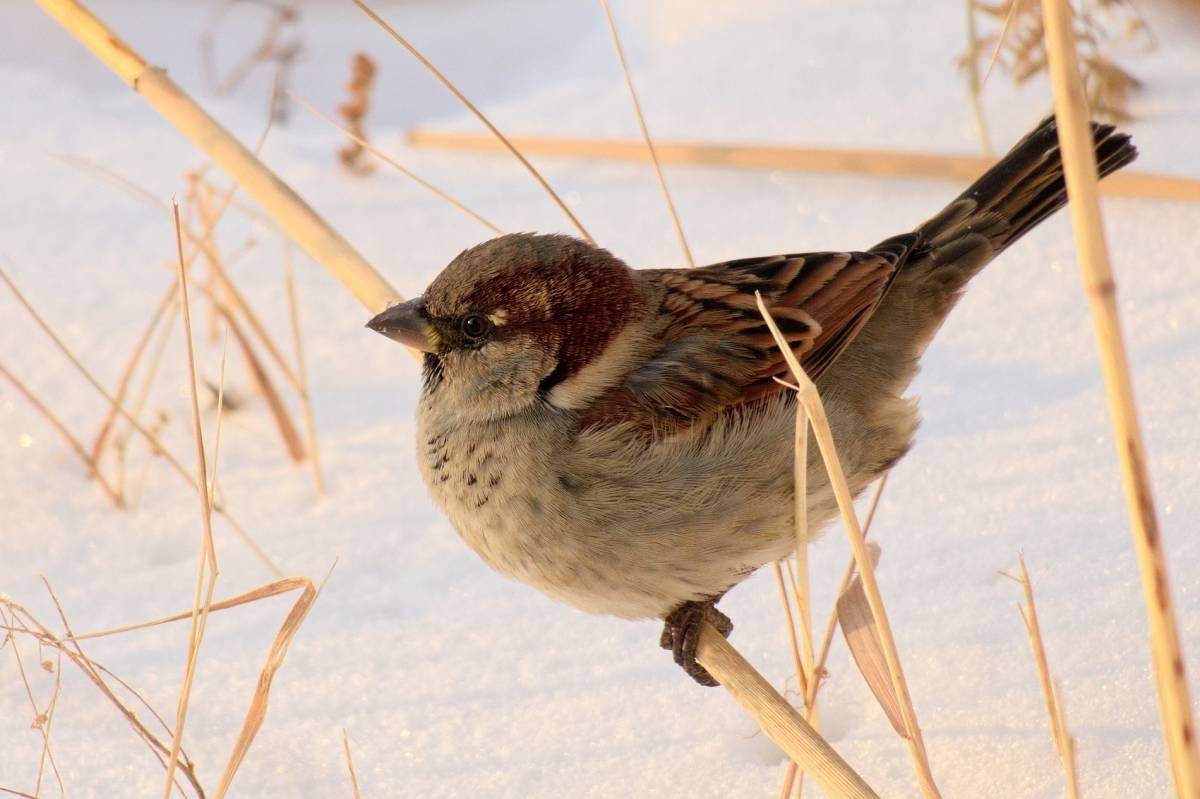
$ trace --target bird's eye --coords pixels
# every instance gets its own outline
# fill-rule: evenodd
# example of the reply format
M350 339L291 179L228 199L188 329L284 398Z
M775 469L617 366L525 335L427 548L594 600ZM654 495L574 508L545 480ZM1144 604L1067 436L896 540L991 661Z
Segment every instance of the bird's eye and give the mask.
M460 326L464 335L471 339L479 339L486 335L490 328L490 320L486 317L480 314L468 314L461 319Z

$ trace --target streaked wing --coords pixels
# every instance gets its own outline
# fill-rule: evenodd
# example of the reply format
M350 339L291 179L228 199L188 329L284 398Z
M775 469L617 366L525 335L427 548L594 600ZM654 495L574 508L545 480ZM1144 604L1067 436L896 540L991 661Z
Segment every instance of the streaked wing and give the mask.
M817 380L870 318L918 238L914 233L887 240L871 251L792 254L737 260L695 269L648 270L641 273L662 288L658 312L669 320L661 334L662 348L580 420L583 425L603 425L626 422L648 429L672 431L782 390L773 377L786 377L787 366L757 308L754 292L758 291L809 377Z

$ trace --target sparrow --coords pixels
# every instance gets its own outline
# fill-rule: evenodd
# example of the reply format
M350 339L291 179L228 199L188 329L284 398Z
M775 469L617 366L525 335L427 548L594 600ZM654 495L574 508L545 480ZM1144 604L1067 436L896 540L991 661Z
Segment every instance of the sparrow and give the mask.
M370 320L367 327L423 353L423 385L417 411L418 462L424 482L463 540L493 569L586 612L664 621L660 643L695 682L717 684L694 656L701 624L708 622L727 637L733 624L715 605L727 591L764 564L786 557L794 547L793 442L796 397L775 379L787 376L787 366L755 304L759 293L797 358L819 390L850 487L856 494L894 465L912 445L919 418L916 400L904 396L923 352L973 275L1068 201L1054 117L1045 120L946 208L919 227L863 251L802 253L738 259L699 268L634 269L606 250L565 235L513 234L493 239L458 254L419 297L394 305ZM836 514L836 503L822 462L813 447L807 462L808 529L817 531ZM1093 143L1101 177L1131 163L1137 153L1128 136L1093 123Z

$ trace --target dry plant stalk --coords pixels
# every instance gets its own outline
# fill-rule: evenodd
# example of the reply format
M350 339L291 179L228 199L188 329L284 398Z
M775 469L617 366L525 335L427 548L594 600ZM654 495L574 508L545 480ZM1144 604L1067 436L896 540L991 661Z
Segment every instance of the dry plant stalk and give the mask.
M790 346L775 324L760 295L756 292L757 305L796 381L797 400L805 405L833 489L882 647L895 694L903 712L907 742L922 792L930 799L940 798L929 764L922 736L913 707L886 612L875 576L870 554L862 534L853 505L853 499L845 478L820 397L815 386L800 366Z
M53 649L58 655L63 655L87 677L110 703L114 705L164 768L169 747L141 722L136 711L121 700L105 678L112 679L137 700L158 722L169 735L169 731L161 716L135 689L104 666L87 655L72 634L63 609L48 582L44 581L57 610L65 632L63 638L56 635L23 606L6 597L0 597L0 602L8 611L10 624L6 625L9 633L19 633L35 639L39 646ZM179 772L190 785L196 796L203 798L205 794L195 774L195 765L181 749ZM175 784L182 793L182 785L176 780Z
M108 392L65 344L53 329L27 299L4 270L0 267L0 281L6 285L35 322L51 340L67 360L104 399L149 443L156 453L161 454L175 473L181 477L196 491L201 490L195 478L162 444L155 435L139 422ZM250 536L221 504L215 504L214 508L268 569L278 576L282 576L282 572Z
M8 644L13 654L33 716L31 727L38 730L42 737L43 741L35 783L34 795L39 797L44 774L44 767L48 760L55 775L60 792L65 797L65 787L51 747L50 738L53 718L61 688L61 653L58 654L57 662L43 661L42 667L55 672L55 682L53 692L45 710L39 708L13 632L21 631L0 607L0 622L5 630L5 637L0 643L0 650Z
M219 8L200 37L201 56L208 81L217 95L225 95L237 89L259 64L275 63L276 67L274 80L277 86L285 85L292 67L303 49L299 36L299 10L295 3L266 0L256 0L256 4L266 7L272 12L258 44L247 52L223 78L218 77L215 63L214 46L219 25L237 0L230 0ZM283 121L286 117L286 107L279 92L273 92L270 110L271 118ZM296 31L296 36L283 42L285 32Z
M287 94L295 102L319 118L340 131L378 159L456 208L493 232L498 237L506 232L472 210L451 195L409 170L393 158L380 151L364 138L349 128L344 126L296 93L289 90Z
M162 70L148 65L136 51L75 0L37 0L40 7L78 39L202 151L225 170L245 192L255 199L303 249L346 287L371 313L378 313L401 297L365 260L356 250L251 152L202 109Z
M297 302L290 242L283 241L285 288L288 301L290 323L292 329L297 371L300 382L299 394L305 426L306 443L313 474L315 490L318 495L325 495L325 486L320 463L316 430L312 411L308 375Z
M1123 23L1125 36L1149 32L1131 0L1080 0L1074 14L1073 35L1080 52L1082 79L1092 111L1097 117L1116 122L1128 121L1133 118L1128 106L1129 96L1143 85L1140 80L1116 63L1105 46L1113 37L1113 29ZM1047 71L1047 56L1043 18L1042 0L997 0L994 5L968 0L968 46L958 63L970 76L978 76L978 61L983 52L993 50L992 63L998 63L1017 86ZM1003 23L1000 31L979 35L976 20L981 16ZM970 87L973 98L978 98L982 85L973 78ZM1112 12L1119 9L1127 10L1132 17L1123 20Z
M367 139L363 122L371 107L371 92L374 85L376 66L373 60L363 52L356 52L352 58L351 65L351 78L346 87L349 98L338 106L338 113L355 136L337 152L341 164L353 174L366 175L373 171L373 165L362 157L366 149L361 141Z
M808 689L808 679L805 665L801 657L796 626L791 609L791 604L783 575L782 565L778 561L773 564L776 581L785 615L785 625L799 691L802 698L807 697Z
M243 315L293 389L299 391L300 381L280 349L243 294L229 276L214 240L213 232L218 221L209 204L211 197L205 197L198 205L204 231L199 238L184 226L190 242L195 242L203 253L221 291L221 295L230 297L232 307ZM205 189L206 195L212 190Z
M982 99L983 80L981 78L979 68L979 56L984 46L977 34L976 15L978 0L967 0L967 12L968 50L964 57L963 67L967 73L969 91L983 152L988 156L993 156L993 149L986 120Z
M144 351L167 310L172 305L176 292L173 282L167 289L143 331L136 342L134 348L123 370L114 395L119 402L123 402L131 380L139 364ZM110 408L95 437L91 450L91 456L94 461L99 462L117 416L115 410Z
M1070 9L1064 0L1047 0L1043 6L1055 110L1077 252L1097 337L1106 388L1148 618L1162 724L1177 795L1191 797L1200 796L1200 762L1197 757L1189 689L1151 485L1116 300L1116 287L1109 260L1097 193L1098 178L1084 89L1079 70Z
M173 211L178 260L177 282L185 336L194 438L197 456L197 479L202 527L201 550L198 565L184 678L178 702L177 717L167 768L163 799L170 799L199 653L215 589L218 568L212 531L212 505L207 477L208 470L203 438L197 383L188 288L178 204L173 204ZM224 358L221 369L221 395L224 387ZM221 417L221 402L218 406L218 436ZM214 486L216 460L214 460Z
M654 170L686 262L689 267L694 267L695 263L657 155L655 147L648 129L612 12L607 0L600 0L608 24L636 117L648 155L653 164Z
M350 743L345 729L343 727L343 746L346 763L353 791L354 799L361 799L361 794L351 752Z
M1037 612L1031 580L1022 553L1018 557L1020 569L1019 575L1001 572L1003 576L1013 580L1022 586L1025 604L1017 606L1028 635L1035 660L1040 684L1056 752L1063 766L1069 799L1075 799L1079 796L1078 775L1075 768L1074 753L1075 743L1067 728L1061 700L1061 694L1051 676Z
M878 797L871 788L771 685L768 681L751 666L715 628L705 622L701 628L696 651L697 660L731 695L755 721L765 734L806 770L820 787L833 799Z
M82 444L49 409L46 405L9 371L0 364L0 375L6 378L12 385L48 422L80 457L105 494L114 505L119 508L124 506L124 500L120 493L113 489L100 471L98 463L84 448Z
M583 238L589 243L595 245L595 241L570 209L543 177L513 144L451 81L418 50L385 21L362 0L352 0L360 9L412 55L458 99L491 133L526 169L535 179L564 213Z
M228 305L202 287L197 287L210 298L240 347L251 379L261 394L276 425L289 457L296 463L304 460L306 453L304 444L283 400L247 336Z
M216 799L223 799L228 789L265 719L272 685L275 676L285 659L291 642L306 618L321 591L306 578L300 578L303 585L302 591L279 629L268 653L240 731L215 793Z
M876 150L726 144L659 140L655 144L660 162L735 168L869 175L883 177L935 179L971 183L995 164L995 160L984 156L952 155ZM539 136L512 136L511 142L525 152L558 157L630 161L645 161L648 157L642 142L627 140ZM1153 198L1200 203L1200 180L1146 172L1128 172L1123 170L1106 178L1101 187L1102 193L1113 196ZM492 138L482 134L415 129L408 131L407 142L413 146L462 151L494 152L503 149Z

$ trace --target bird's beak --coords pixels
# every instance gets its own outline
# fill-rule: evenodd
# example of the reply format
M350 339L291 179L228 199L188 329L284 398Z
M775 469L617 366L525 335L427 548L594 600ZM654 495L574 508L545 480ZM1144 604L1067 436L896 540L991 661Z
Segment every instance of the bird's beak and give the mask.
M421 296L411 300L394 305L374 317L367 323L367 327L391 339L417 350L428 353L437 353L438 337L425 312L424 300Z

